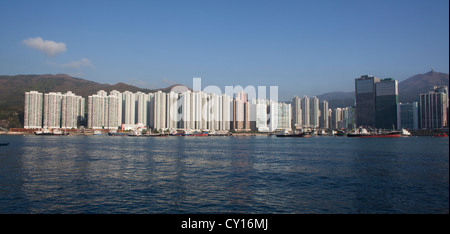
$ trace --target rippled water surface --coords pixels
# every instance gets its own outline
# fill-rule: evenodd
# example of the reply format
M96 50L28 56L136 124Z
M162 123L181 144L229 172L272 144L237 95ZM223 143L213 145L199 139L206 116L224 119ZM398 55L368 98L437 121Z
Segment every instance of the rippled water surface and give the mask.
M67 136L0 136L0 142L10 142L9 146L0 146L0 213L215 213L442 213L449 213L449 138L418 137L391 139L363 139L340 137L282 138L261 136L251 137L149 137Z

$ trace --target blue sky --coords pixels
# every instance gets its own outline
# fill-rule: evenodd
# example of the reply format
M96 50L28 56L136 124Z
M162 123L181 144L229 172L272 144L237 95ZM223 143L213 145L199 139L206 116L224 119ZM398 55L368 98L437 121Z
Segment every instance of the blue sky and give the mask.
M279 87L279 100L289 100L292 96L317 95L334 91L353 91L355 78L367 73L382 78L391 77L401 81L415 74L428 72L432 68L440 72L449 73L449 0L373 0L304 0L290 1L244 0L172 1L18 1L0 1L0 74L6 75L27 74L52 74L63 73L97 82L113 84L123 82L146 88L159 88L178 83L192 86L192 77L202 77L202 86L215 85L220 87L241 85L266 86L274 85Z

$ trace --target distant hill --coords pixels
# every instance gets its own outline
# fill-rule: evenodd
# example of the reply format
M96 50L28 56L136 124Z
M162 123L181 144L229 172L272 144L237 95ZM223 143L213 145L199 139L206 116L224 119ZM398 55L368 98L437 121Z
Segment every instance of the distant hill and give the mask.
M329 104L328 104L330 109L333 109L339 107L345 107L352 106L354 105L355 93L353 92L329 92L331 93L326 93L318 96L316 97L320 100L327 100Z
M122 92L127 91L136 92L140 91L146 93L158 91L169 92L175 85L165 88L152 90L139 88L125 83L109 84L103 84L79 78L72 77L65 74L60 74L54 75L49 74L45 75L24 75L8 76L4 75L0 76L0 128L22 127L23 117L24 93L31 90L38 91L42 93L55 92L59 92L63 93L70 91L86 98L100 90L104 90L108 92L115 90ZM449 86L449 74L431 71L427 73L415 75L399 83L399 98L400 102L410 102L417 101L420 93L424 93L433 90L434 86L440 86L444 85ZM329 103L329 108L345 107L354 105L354 92L332 92L316 96L321 100L327 100Z
M85 98L102 90L109 92L113 90L117 90L121 92L127 91L136 92L140 91L145 93L154 92L160 90L164 92L169 92L173 86L165 88L152 90L139 88L134 86L123 83L111 84L103 84L79 78L72 77L65 74L57 74L55 75L47 74L45 75L24 75L8 76L4 75L0 76L0 127L4 127L8 128L13 127L20 127L23 120L24 96L25 92L33 90L43 93L54 92L59 92L63 93L70 91Z
M449 86L449 74L442 73L433 71L423 74L418 74L411 77L399 83L399 101L404 103L418 101L420 93L425 93L434 89L434 86Z

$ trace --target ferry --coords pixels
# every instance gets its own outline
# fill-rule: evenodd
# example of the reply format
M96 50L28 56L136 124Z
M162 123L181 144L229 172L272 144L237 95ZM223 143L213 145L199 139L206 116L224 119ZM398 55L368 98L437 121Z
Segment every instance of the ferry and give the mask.
M373 138L394 138L401 137L401 132L397 131L385 132L371 132L367 131L367 129L360 127L360 128L352 132L347 134L348 137L354 137Z

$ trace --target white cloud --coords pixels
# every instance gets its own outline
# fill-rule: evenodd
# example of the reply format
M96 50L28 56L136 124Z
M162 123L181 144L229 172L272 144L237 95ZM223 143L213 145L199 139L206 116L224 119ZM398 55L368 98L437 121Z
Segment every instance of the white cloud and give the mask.
M61 42L57 42L48 40L44 40L39 37L35 37L37 38L30 38L23 40L23 43L27 46L31 48L36 49L43 52L49 56L53 57L55 55L66 51L66 47L65 43Z
M68 63L60 65L60 67L65 68L74 68L81 69L81 67L85 67L94 68L94 67L89 59L85 58L83 58L79 61L75 61Z

